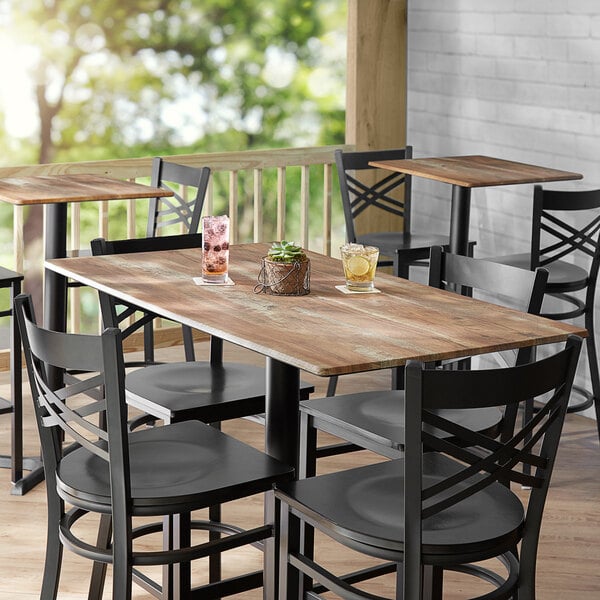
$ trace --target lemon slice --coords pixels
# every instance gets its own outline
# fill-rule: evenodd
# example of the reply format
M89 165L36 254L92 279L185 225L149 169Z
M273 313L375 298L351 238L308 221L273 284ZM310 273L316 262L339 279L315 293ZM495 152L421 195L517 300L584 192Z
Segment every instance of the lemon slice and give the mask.
M368 273L370 266L369 261L361 256L352 256L347 262L347 267L350 272L356 276L362 276Z

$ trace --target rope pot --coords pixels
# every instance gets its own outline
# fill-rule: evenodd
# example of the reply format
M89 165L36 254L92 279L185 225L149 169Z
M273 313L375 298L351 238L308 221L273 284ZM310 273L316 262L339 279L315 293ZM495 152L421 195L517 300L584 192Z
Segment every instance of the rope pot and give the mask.
M310 260L298 261L290 263L280 262L271 260L264 256L263 258L256 291L275 295L296 296L307 295L310 291Z

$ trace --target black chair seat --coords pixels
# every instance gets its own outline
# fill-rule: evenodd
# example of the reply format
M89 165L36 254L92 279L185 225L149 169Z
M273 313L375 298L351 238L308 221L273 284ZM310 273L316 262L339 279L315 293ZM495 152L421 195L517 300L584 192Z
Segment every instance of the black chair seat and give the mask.
M220 366L211 366L209 362L177 362L145 367L129 373L126 378L126 395L129 404L155 417L171 422L189 419L198 419L205 422L216 422L244 416L256 415L265 411L265 396L266 376L264 368L240 363L224 363ZM300 399L307 399L314 390L314 386L301 382Z
M157 598L219 598L261 587L264 583L263 571L252 571L224 579L221 575L222 553L249 545L264 549L264 540L273 539L273 524L266 521L247 530L221 521L220 504L271 491L274 485L294 478L294 468L220 432L216 427L194 420L129 431L125 386L125 367L122 342L123 334L118 328L106 328L101 336L70 334L43 329L36 324L30 297L19 295L14 302L22 337L42 451L48 498L48 520L45 563L40 598L57 599L64 547L93 562L88 598L104 598L106 565L112 565L112 599L131 599L133 582ZM47 379L48 365L68 369L85 376L64 378L62 387L53 390ZM192 562L208 558L208 582L195 587L192 577ZM95 542L90 540L90 530L78 524L85 521L98 528ZM137 567L163 565L155 573L160 581ZM208 509L208 519L192 519L195 509ZM208 531L208 538L192 536L195 530ZM133 543L151 536L147 544Z
M361 449L367 449L392 459L402 457L405 440L405 425L403 421L403 412L405 408L405 393L400 390L386 391L372 391L313 399L301 403L301 434L306 449L302 454L301 473L311 477L316 471L316 459L323 457ZM434 246L431 250L430 261L429 286L444 289L455 287L455 291L466 293L477 297L490 292L510 298L517 307L539 315L548 272L540 268L536 272L445 252L442 247ZM437 414L454 423L490 437L498 437L512 421L514 414L506 415L497 407L474 407L467 411L448 408L441 409ZM317 447L317 429L337 436L348 443ZM447 369L461 369L470 367L469 360L443 365ZM517 363L529 361L529 349L522 349L517 357ZM457 443L452 435L447 440Z
M556 261L543 266L548 270L549 274L546 290L549 293L554 292L563 292L574 291L585 288L588 282L589 275L587 270L574 264L563 261ZM530 254L524 253L502 256L493 257L486 259L490 261L509 265L524 269L530 269L531 261Z
M445 598L445 571L454 571L483 580L494 588L477 599L535 598L536 556L543 510L582 342L581 338L569 337L564 348L547 358L506 368L445 370L410 360L406 365L404 457L356 468L302 479L277 486L275 492L280 557L279 590L287 590L287 598L313 598L327 590L343 598L381 598L358 590L355 584L396 571L396 599ZM449 408L467 411L482 407L503 408L507 424L498 440L443 419L439 410ZM329 539L359 552L384 561L355 572L330 572L325 560L332 550L321 551L312 544L314 528ZM514 417L526 402L544 397L546 402L535 416L529 416L519 425ZM529 494L518 495L510 490L511 483L529 486ZM534 466L531 474L525 472L524 465ZM446 268L454 260L447 255Z
M148 515L184 512L208 506L217 500L221 502L268 490L273 482L289 480L293 475L293 469L199 421L187 421L166 426L139 430L130 434L129 442L132 504L133 515ZM99 511L103 505L109 512L111 504L111 492L108 463L84 448L80 448L64 456L59 466L57 487L64 500L80 505L82 501L92 503ZM232 493L228 499L228 489Z
M401 459L278 485L278 495L283 494L292 508L302 505L318 528L336 538L342 536L366 547L373 546L371 555L390 560L398 559L395 553L402 553L404 546L404 532L402 528L402 492L403 484ZM518 540L524 517L523 505L515 494L502 484L494 484L444 511L423 521L423 552L425 561L427 555L446 556L451 557L450 562L460 561L471 552L477 552L479 557L498 555L513 548ZM452 461L434 454L425 454L423 458L423 483L428 486L457 470Z
M405 392L400 390L372 392L372 391L346 395L313 399L301 403L301 410L314 418L313 426L320 430L342 437L368 449L392 458L398 457L403 453L404 439L404 412ZM441 412L445 418L469 429L496 436L499 432L503 421L502 412L498 409L484 409L461 410L445 409Z

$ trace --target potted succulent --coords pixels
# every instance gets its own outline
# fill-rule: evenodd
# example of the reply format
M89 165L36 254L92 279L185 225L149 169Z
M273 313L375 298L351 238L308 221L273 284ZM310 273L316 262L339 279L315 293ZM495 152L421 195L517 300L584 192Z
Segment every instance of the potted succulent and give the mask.
M263 285L259 291L279 295L304 295L310 292L310 261L301 247L292 242L282 241L273 243L266 256L262 260L262 267L258 282Z

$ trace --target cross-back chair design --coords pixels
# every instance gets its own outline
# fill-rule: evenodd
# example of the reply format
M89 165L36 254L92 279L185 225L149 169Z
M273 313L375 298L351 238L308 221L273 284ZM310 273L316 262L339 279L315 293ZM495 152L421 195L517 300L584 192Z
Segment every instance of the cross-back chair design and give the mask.
M151 198L149 204L146 235L149 238L175 232L177 234L197 234L211 173L209 167L192 167L167 161L160 157L155 157L152 162L151 179L151 186L172 190L175 194L171 197ZM144 330L144 346L145 360L151 364L154 360L154 338L152 325L148 324ZM186 360L195 360L192 330L188 327L182 325L182 331Z
M266 376L264 367L223 361L223 340L212 336L210 343L210 356L208 361L186 361L151 365L128 373L126 380L127 398L129 403L152 416L169 422L196 419L209 423L214 423L234 418L245 417L263 413L265 409ZM199 257L202 244L202 234L186 234L160 237L123 240L105 240L101 238L92 241L92 251L95 256L158 251L171 249L198 248ZM121 310L122 302L105 293L99 292L104 327L120 327L125 318L133 318L133 322L128 322L123 330L125 337L158 316L127 305ZM306 400L315 387L304 383L301 386L301 397Z
M174 197L150 198L146 231L146 237L154 237L175 231L180 234L197 234L211 173L209 167L192 167L167 161L160 157L155 157L152 162L151 175L151 186L174 191ZM149 364L154 363L154 339L152 326L148 325L144 330L144 360ZM194 360L194 347L191 329L183 325L182 329L186 360ZM68 281L68 287L79 287L84 285L76 281ZM79 255L87 254L89 250L78 250Z
M167 161L160 157L155 157L152 162L151 183L152 187L159 187L173 191L175 196L150 199L146 236L153 237L160 234L162 229L176 225L180 225L178 233L197 233L211 172L208 167L196 168Z
M100 336L60 333L43 329L36 324L30 297L19 295L15 304L22 337L42 448L47 489L48 523L46 555L41 596L45 600L56 599L64 547L94 562L89 596L98 600L102 597L106 564L112 564L112 597L121 600L131 599L133 580L159 598L191 598L190 561L248 544L255 544L272 536L272 524L264 524L247 531L205 521L191 521L191 511L270 490L275 483L285 481L294 475L291 468L199 421L191 421L128 432L121 331L114 328L106 329ZM221 597L263 585L261 570L208 586L205 593L196 590L196 597ZM50 389L45 372L49 365L85 372L89 377L57 389ZM150 534L163 531L163 517L177 516L179 537L165 535L164 546L153 549L139 546L138 541ZM96 542L82 538L78 524L93 514L102 516ZM212 528L231 533L219 541L192 543L191 530ZM161 583L151 580L142 568L151 565L165 565L171 577ZM156 523L134 523L137 516L158 518ZM63 438L74 444L64 453Z
M126 366L142 366L143 368L128 371L125 382L127 402L143 413L130 421L131 430L159 419L171 423L194 419L217 426L222 421L244 417L263 423L266 395L266 372L264 367L223 360L223 340L211 335L210 342L209 361L191 360L190 353L186 351L186 361L162 363L148 363L148 356L154 359L152 343L146 350L145 360L140 363L128 362ZM102 238L92 240L92 253L96 256L191 248L197 248L199 257L202 245L202 233L121 240L106 240ZM128 304L100 291L99 297L104 327L122 327L124 339L141 327L152 328L152 322L158 315L141 310L138 306ZM210 577L214 582L220 578L220 556L213 556L211 560ZM221 511L218 504L210 507L209 515L213 522L221 521ZM314 390L314 386L301 383L301 399L307 399ZM218 539L218 531L210 534ZM191 329L189 340L193 344Z
M380 266L393 266L394 275L409 278L409 266L420 263L427 264L431 246L448 246L448 236L424 232L413 233L411 229L411 199L412 180L410 175L394 172L385 172L382 176L378 175L372 180L366 178L381 172L368 164L373 161L412 159L412 146L399 149L353 152L336 151L335 156L345 219L347 242L366 244L380 248ZM379 211L387 213L389 217L402 217L403 226L401 231L381 231L370 233L360 233L360 225L357 221L366 211ZM470 256L475 242L469 242Z
M396 458L402 455L404 447L405 429L403 414L405 395L403 390L369 391L308 400L301 403L302 475L315 475L317 458L365 448L391 458ZM477 296L481 293L492 292L499 295L493 299L499 303L511 303L515 308L539 315L548 273L543 268L533 272L480 259L452 254L438 246L431 248L429 278L429 286ZM487 408L470 411L444 410L443 414L448 419L460 419L463 426L491 434L499 435L503 426L510 428L516 415L510 414L505 422L501 413L496 409ZM317 447L317 431L324 431L350 442ZM521 349L516 358L509 356L510 360L519 363L527 362L531 357L531 348ZM456 361L450 366L463 368L468 367L463 361Z
M406 368L405 437L403 458L283 484L276 488L276 499L281 504L280 559L280 593L285 597L317 598L326 588L344 598L379 598L356 589L354 584L377 574L397 572L396 599L419 600L426 584L432 598L442 598L444 571L455 570L483 579L495 589L477 596L477 600L508 599L535 600L536 557L543 510L582 341L572 336L560 351L539 361L513 367L483 370L443 370L410 361ZM295 522L297 518L322 532L331 539L366 555L386 561L372 569L352 574L331 574L311 552L305 552ZM501 440L442 417L441 410L516 409L529 399L543 396L549 398L538 413ZM532 487L524 502L510 488L510 482ZM496 558L499 564L484 568L473 563ZM303 586L312 594L292 596L299 586ZM533 474L524 473L523 465L532 466Z
M534 185L531 248L530 252L497 257L490 259L499 262L533 270L541 265L550 272L545 292L548 297L554 298L554 304L542 309L542 316L561 321L583 317L588 334L586 341L587 362L591 381L591 392L576 384L573 388L583 400L569 406L569 412L577 412L594 406L600 435L600 377L598 367L598 358L595 341L594 315L595 293L600 263L600 190L551 190Z

